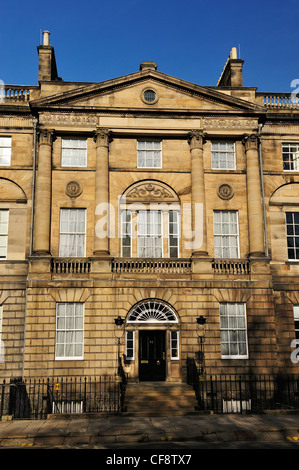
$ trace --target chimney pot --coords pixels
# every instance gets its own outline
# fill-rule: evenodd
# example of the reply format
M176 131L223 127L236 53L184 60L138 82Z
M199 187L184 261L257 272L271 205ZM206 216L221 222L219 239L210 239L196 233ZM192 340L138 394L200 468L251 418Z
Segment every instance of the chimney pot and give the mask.
M50 37L50 32L48 31L43 31L43 45L45 46L49 46L50 44L49 35Z
M233 59L237 59L237 49L238 48L234 47L231 49L230 58Z

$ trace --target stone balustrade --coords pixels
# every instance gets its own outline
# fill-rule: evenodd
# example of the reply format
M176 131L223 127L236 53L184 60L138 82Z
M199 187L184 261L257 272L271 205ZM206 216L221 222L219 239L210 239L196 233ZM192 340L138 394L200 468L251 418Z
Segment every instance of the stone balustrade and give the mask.
M224 259L220 258L212 260L212 266L214 274L218 274L241 275L246 275L250 274L250 264L249 260L245 259Z
M156 274L154 273L175 274L192 274L192 263L191 259L156 259L124 258L115 258L111 260L111 272L114 273ZM92 271L91 267L92 263L92 258L52 258L51 263L51 274L90 274ZM250 275L250 262L246 259L224 259L220 258L212 260L212 270L213 274L226 275Z
M120 258L118 259L113 259L111 268L113 273L156 273L179 274L191 274L191 259L179 259L175 260L171 259L144 259Z
M27 87L12 85L5 85L1 87L0 88L0 103L21 103L19 102L27 103L30 99L30 97L31 87Z
M291 93L271 93L267 94L263 93L257 93L257 95L261 100L260 104L264 105L268 108L279 109L299 109L299 100L297 96L293 97Z
M54 274L86 274L90 273L91 267L91 262L89 258L52 258L51 263L51 272Z

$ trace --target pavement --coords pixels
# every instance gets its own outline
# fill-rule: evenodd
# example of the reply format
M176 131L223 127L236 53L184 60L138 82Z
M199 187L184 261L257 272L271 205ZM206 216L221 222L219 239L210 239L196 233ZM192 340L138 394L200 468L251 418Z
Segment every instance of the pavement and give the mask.
M235 448L252 446L266 448L284 447L299 449L299 413L289 412L249 414L193 414L182 416L138 416L125 413L119 414L49 415L48 419L42 420L0 420L0 450L9 449L138 449L168 449L189 448Z

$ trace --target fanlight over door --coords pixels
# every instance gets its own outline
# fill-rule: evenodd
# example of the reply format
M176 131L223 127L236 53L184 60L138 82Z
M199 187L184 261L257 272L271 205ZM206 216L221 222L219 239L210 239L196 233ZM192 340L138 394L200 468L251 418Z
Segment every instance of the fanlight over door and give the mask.
M133 308L129 314L127 322L130 323L158 323L160 322L165 323L169 322L174 323L178 323L177 317L174 311L170 306L163 302L158 300L148 299L150 300L143 301L133 307Z

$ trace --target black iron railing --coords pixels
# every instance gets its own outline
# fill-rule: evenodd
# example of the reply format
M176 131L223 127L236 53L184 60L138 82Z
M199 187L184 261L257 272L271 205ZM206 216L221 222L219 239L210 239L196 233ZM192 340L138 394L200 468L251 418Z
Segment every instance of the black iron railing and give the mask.
M293 375L199 375L195 359L187 358L187 379L189 384L193 386L198 403L198 410L203 411L212 411L215 413L226 413L259 412L267 410L299 410L299 375Z
M49 414L56 413L62 414L69 413L87 413L108 412L117 413L122 411L124 402L126 380L125 375L121 376L105 376L97 378L88 378L84 377L48 379L13 379L8 382L3 380L0 386L0 419L6 415L12 416L12 419L46 419Z

